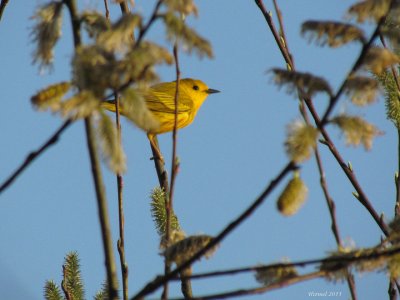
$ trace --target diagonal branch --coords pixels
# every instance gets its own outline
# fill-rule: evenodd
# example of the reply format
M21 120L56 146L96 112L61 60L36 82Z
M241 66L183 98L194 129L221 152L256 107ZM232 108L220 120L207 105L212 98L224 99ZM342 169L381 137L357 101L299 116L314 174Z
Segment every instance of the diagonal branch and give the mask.
M323 136L326 144L333 155L358 193L359 197L357 198L364 207L366 207L369 212L382 231L388 236L388 227L375 210L368 198L362 189L353 171L349 169L340 154L337 150L324 127L326 124L323 125L315 109L311 99L306 99L305 97L304 101L313 118L315 123ZM261 0L255 0L255 2L260 9L268 24L274 36L280 50L286 62L292 67L291 61L287 59L290 55L278 37L277 39L278 34L274 26L271 18ZM357 60L358 62L353 65L357 68L362 60L361 53ZM339 98L342 92L339 90L334 98ZM391 5L393 5L394 1L392 0ZM329 113L324 115L327 117ZM364 47L362 52L365 52Z
M22 172L37 158L48 148L56 143L63 132L73 123L71 119L66 120L44 144L36 150L28 154L24 162L0 185L0 194L7 189Z
M207 295L197 297L193 297L189 299L200 299L204 300L219 299L224 299L244 296L251 295L261 294L270 291L293 285L293 284L300 283L305 281L314 279L324 277L326 273L325 271L315 271L307 274L286 278L288 279L283 279L265 286L247 289L239 289L227 292L217 294ZM183 298L172 298L169 300L186 300Z
M223 229L213 240L200 250L184 263L166 275L168 276L157 277L149 283L140 291L136 295L131 298L133 300L140 299L156 290L166 282L177 276L178 274L204 255L207 251L214 247L223 240L248 218L252 215L252 214L265 200L270 194L285 177L288 173L297 169L298 168L293 162L289 162L270 183L255 201L243 212Z
M384 24L390 11L394 6L397 0L392 0L389 7L387 12L379 21L373 33L367 43L364 44L362 49L358 57L353 66L344 80L342 84L334 96L330 100L329 104L326 110L321 119L321 125L323 126L327 124L329 116L332 111L334 107L337 103L345 88L347 82L356 71L361 67L366 56L373 43L380 33L380 29Z

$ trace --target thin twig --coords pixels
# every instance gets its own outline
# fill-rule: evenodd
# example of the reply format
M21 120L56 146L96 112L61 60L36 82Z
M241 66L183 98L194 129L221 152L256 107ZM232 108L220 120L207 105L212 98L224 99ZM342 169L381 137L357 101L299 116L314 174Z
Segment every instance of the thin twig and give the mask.
M153 23L158 17L158 12L164 0L159 0L156 4L152 14L145 26L140 29L137 40L136 45L140 43L144 36L147 32Z
M128 283L129 269L128 265L126 261L125 252L125 238L124 229L125 221L123 205L123 178L121 174L116 174L117 182L118 197L119 219L119 239L117 244L120 260L123 290L123 299L126 300L128 299L129 289ZM120 98L118 93L116 91L115 96L115 108L116 124L118 135L119 143L122 147L122 130L120 122ZM126 0L120 2L120 6L122 14L125 14L129 13L129 8ZM134 42L134 34L132 31L132 42ZM106 10L107 12L107 5Z
M332 111L334 107L337 103L345 88L348 81L362 65L367 54L374 41L378 37L380 33L380 29L386 21L388 15L391 10L394 6L397 0L391 0L388 10L385 15L383 15L378 22L374 31L367 43L364 43L363 47L358 57L350 71L342 83L340 87L334 96L330 100L329 104L326 110L321 119L321 125L323 126L327 124L329 116Z
M178 44L176 41L173 48L174 60L175 58L176 80L176 87L174 99L175 104L175 108L174 129L172 134L173 146L172 152L171 173L170 193L169 200L169 204L167 212L167 230L170 230L170 216L173 211L173 201L175 182L177 173L179 168L179 164L177 158L177 145L178 115L178 111L179 87L181 74L179 64L178 48ZM191 283L190 279L181 279L181 289L183 294L185 298L192 298L192 290ZM190 265L189 267L180 272L181 278L186 275L192 272Z
M104 0L105 10L106 17L109 21L110 19L110 14L108 4L108 0Z
M159 155L157 151L157 148L156 150L150 142L151 150L152 150L153 158L159 182L160 187L164 190L166 197L170 196L169 195L169 189L168 174L165 168L165 165L163 161L158 157ZM153 140L158 148L159 149L158 141L157 136L154 136Z
M346 268L350 264L359 262L368 261L384 258L388 258L400 254L400 249L399 245L388 248L381 247L381 245L373 248L365 249L363 254L356 250L352 253L346 253L320 258L312 259L290 262L251 266L218 271L207 272L195 274L185 277L194 280L203 279L213 277L229 276L252 272L258 272L272 270L296 268L300 267L303 268L314 265L320 266L324 265L333 267L332 271L338 271L342 268ZM175 281L179 280L178 277L171 279ZM373 250L375 251L368 251Z
M22 172L39 156L48 148L56 143L61 135L72 123L71 119L66 120L44 144L36 150L29 153L22 164L0 185L0 194L7 189Z
M48 140L44 145L37 150L30 153L26 159L18 169L12 174L1 184L0 189L0 194L13 183L16 178L40 155L50 146L54 144L58 139L61 134L72 122L71 120L67 120ZM163 172L163 166L161 162L157 162L158 168L156 167L160 171L158 172L160 181L166 183L165 185L160 183L160 186L164 187L168 187L168 180L163 178L167 178L166 172ZM146 26L147 30L142 30L141 35L141 39L142 39L152 24L156 19L157 12L154 10L154 17L148 22ZM121 92L127 88L132 84L132 80L128 80L125 84L123 84L118 88L117 92ZM80 41L80 31L73 30L74 41ZM73 20L73 27L79 28L79 20ZM113 95L111 94L103 98L106 99L110 98ZM159 5L156 6L157 11L163 0L161 0ZM136 48L140 44L139 41L135 45ZM168 189L165 190L168 191Z
M314 154L316 161L320 177L320 184L323 191L324 195L329 211L331 219L331 229L335 238L338 248L340 249L342 245L338 227L336 215L335 204L332 198L329 193L324 170L318 146L314 149ZM276 0L273 0L274 6L278 19L280 29L279 31L281 34L284 44L278 44L278 47L284 47L286 48L281 50L281 53L287 52L287 55L290 57L291 61L289 65L290 70L295 71L294 61L293 57L290 52L288 45L283 24L283 17ZM354 278L350 270L348 270L347 281L350 292L353 300L357 300ZM302 99L300 97L300 104L299 109L302 116L306 123L306 124L310 124L310 121ZM279 33L275 32L275 28L270 26L270 29L275 37ZM271 19L271 23L273 26L273 22Z
M371 204L368 198L362 189L359 183L352 170L350 170L337 150L325 129L317 113L311 100L305 98L304 101L313 118L325 141L329 149L337 161L356 190L359 196L358 199L363 206L367 208L367 209L383 232L384 232L387 237L389 231L387 226L383 220L380 217ZM261 0L255 0L257 5L266 19L269 26L274 34L275 40L279 41L278 44L280 50L286 62L288 63L287 57L289 57L286 49L282 44L279 38L275 38L276 31L272 21L266 9ZM342 93L337 91L336 95L340 95ZM360 56L356 61L361 61Z
M329 210L331 218L331 228L338 246L339 248L341 245L341 241L337 224L336 217L335 209L335 205L329 193L324 170L318 147L317 147L314 152L317 165L320 176L320 184L324 194ZM293 57L290 52L286 38L285 31L283 25L283 17L276 0L273 1L276 14L277 14L281 33L284 44L278 44L278 48L283 46L286 48L281 50L282 54L285 51L291 59L290 65L289 66L291 70L295 71L295 69ZM300 103L299 109L302 116L306 123L310 125L308 114L303 103L300 98ZM275 27L270 26L270 30L272 31L274 36L278 34L275 30ZM273 22L271 19L271 23L273 26Z
M326 275L326 271L316 271L310 273L293 277L289 277L272 283L265 286L247 289L240 289L222 293L189 298L193 300L198 299L204 300L219 299L225 299L229 298L240 297L250 295L262 294L267 292L289 286L294 284L303 282L305 281L323 277ZM172 298L169 300L186 300L183 298Z
M9 0L2 0L0 4L0 21L1 21L3 14L3 13L5 9L7 4L8 4Z
M176 88L174 98L175 111L174 112L175 116L174 117L174 126L172 134L172 152L171 171L171 175L169 197L169 203L167 207L167 233L169 233L170 222L170 218L171 212L173 208L173 200L175 181L177 173L178 164L177 163L177 144L178 108L179 89L180 83L180 72L178 54L178 47L176 42L173 48L173 52L175 60L176 76ZM168 235L166 239L169 239Z
M395 284L393 279L391 279L389 283L388 293L389 295L389 299L392 300L397 300L397 294Z
M287 54L290 59L290 64L293 69L294 67L294 63L293 58L289 50L288 40L287 40L283 24L283 17L280 9L278 5L277 0L273 0L274 7L276 12L280 29L279 31L281 36L284 43L284 45L283 45L287 52ZM273 22L271 19L271 24L273 24Z
M169 245L170 238L171 224L171 214L173 210L173 199L174 185L176 177L177 165L176 159L177 159L176 153L177 143L177 136L178 114L178 102L179 92L180 74L178 52L178 46L176 41L173 48L174 60L175 58L176 80L176 86L174 98L174 126L172 134L172 152L171 173L170 188L169 193L169 197L165 197L166 222L166 226L165 235L166 244ZM164 275L166 276L170 271L171 267L171 263L166 255L165 260L165 264ZM168 282L164 282L164 290L162 294L163 299L168 299Z
M341 156L324 127L322 126L318 115L312 103L311 99L304 99L305 102L318 128L324 139L324 144L327 145L330 151L337 161L347 177L355 189L358 195L357 200L365 207L386 236L390 235L389 234L389 229L387 225L381 218L372 205L369 199L363 190L356 177L352 169L350 169Z
M105 192L98 155L95 146L95 137L91 117L85 118L85 126L89 153L91 164L92 174L95 186L99 217L103 244L105 255L105 260L107 276L109 299L118 299L118 283L116 269L115 259L113 251L113 244L111 234L111 229L107 205L107 201L105 196Z
M256 5L259 7L264 17L268 24L268 25L271 29L271 31L275 40L278 45L282 55L283 56L286 63L291 66L293 65L291 58L277 31L273 22L271 15L267 11L262 0L255 0Z
M118 298L118 284L115 259L113 251L113 245L107 205L107 201L101 171L98 155L96 148L95 137L91 115L84 120L86 136L92 174L95 188L102 238L105 255L105 262L107 275L108 291L108 297L113 300ZM80 23L75 0L64 0L64 2L68 8L70 15L73 33L75 49L81 45Z
M268 185L258 198L243 212L235 219L230 223L214 238L207 245L201 249L185 262L175 269L170 272L167 276L158 277L149 283L131 299L140 299L156 290L166 282L177 276L178 274L204 255L207 251L214 247L227 237L236 228L243 223L243 221L250 217L255 210L261 205L270 194L285 177L288 173L297 169L297 166L293 162L289 162L280 172Z
M121 10L122 13L125 14L130 12L129 7L127 1L128 0L122 0L124 1L119 1Z
M126 300L128 299L128 277L129 271L125 256L125 247L124 228L125 220L123 206L123 178L121 174L116 174L117 183L118 203L119 227L119 239L117 243L118 250L120 258L121 271L122 275L123 293L123 299ZM120 98L118 94L119 93L115 93L115 108L116 112L115 114L117 131L119 144L120 144L122 148L122 131L120 121L120 109L119 111L120 103Z

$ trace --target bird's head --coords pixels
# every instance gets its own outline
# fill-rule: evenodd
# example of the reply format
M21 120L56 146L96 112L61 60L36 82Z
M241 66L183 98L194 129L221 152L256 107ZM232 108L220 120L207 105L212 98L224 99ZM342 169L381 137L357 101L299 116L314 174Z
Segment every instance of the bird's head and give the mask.
M204 101L208 96L210 94L217 93L221 91L209 88L203 81L195 79L187 78L180 80L179 87L181 93L184 93L190 97L195 105L199 107Z

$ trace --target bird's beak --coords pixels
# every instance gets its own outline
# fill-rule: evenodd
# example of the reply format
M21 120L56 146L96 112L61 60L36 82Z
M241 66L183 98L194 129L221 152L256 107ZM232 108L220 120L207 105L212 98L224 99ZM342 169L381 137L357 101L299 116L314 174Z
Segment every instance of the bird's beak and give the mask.
M207 90L206 91L207 94L219 93L221 91L214 89L209 89Z

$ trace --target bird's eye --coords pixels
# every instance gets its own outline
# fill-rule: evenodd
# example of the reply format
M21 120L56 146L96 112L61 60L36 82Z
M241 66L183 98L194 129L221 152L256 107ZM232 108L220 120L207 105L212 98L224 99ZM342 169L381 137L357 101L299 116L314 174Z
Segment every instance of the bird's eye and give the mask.
M193 90L197 90L195 91L199 90L199 86L195 85L193 86Z

